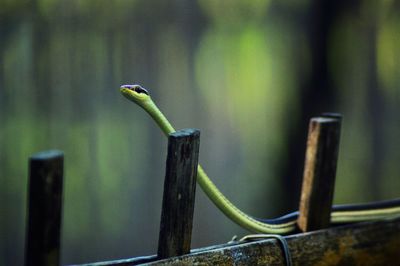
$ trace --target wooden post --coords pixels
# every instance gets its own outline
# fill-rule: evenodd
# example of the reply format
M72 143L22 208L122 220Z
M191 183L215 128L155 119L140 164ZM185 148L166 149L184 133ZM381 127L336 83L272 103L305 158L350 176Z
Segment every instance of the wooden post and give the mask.
M185 129L173 133L169 136L168 149L162 208L158 249L158 257L159 259L186 254L190 252L191 235L194 207L198 160L200 137L200 131L192 129Z
M340 134L341 121L340 117L335 117L331 115L323 117L312 118L309 125L309 130L307 144L305 164L302 189L299 212L298 225L300 229L304 232L325 228L329 226L335 181L338 153Z
M36 153L30 158L29 165L29 177L28 216L28 220L26 237L25 266L31 266L37 265L50 266L59 265L60 251L60 232L62 211L63 169L63 152L54 150Z

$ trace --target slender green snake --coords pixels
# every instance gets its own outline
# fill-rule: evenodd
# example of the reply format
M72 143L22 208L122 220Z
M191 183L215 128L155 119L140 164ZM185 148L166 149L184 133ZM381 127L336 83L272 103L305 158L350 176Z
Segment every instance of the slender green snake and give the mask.
M200 165L198 165L198 171L197 182L208 197L228 218L242 227L252 232L267 234L289 234L297 229L296 220L297 222L298 212L293 212L284 216L274 219L261 219L255 218L243 212L230 202L222 193L211 180ZM394 200L370 203L366 204L336 205L332 207L331 218L331 223L345 223L372 220L400 215L400 199L394 199ZM176 131L167 119L152 100L148 91L139 85L122 85L119 90L124 96L144 109L153 119L158 125L166 136Z

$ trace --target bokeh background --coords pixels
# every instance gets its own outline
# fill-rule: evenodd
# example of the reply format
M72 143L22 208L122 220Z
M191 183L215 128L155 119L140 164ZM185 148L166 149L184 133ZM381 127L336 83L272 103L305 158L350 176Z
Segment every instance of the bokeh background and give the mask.
M400 195L400 118L400 1L346 0L254 0L142 1L114 0L0 0L0 265L21 265L23 261L26 216L27 184L27 159L35 152L53 148L65 151L65 187L62 239L62 264L98 261L154 254L157 246L167 141L152 120L139 108L121 96L118 90L120 84L138 83L149 89L154 99L177 128L193 127L201 130L200 161L218 187L238 206L256 217L274 217L297 209L303 166L308 120L324 111L341 112L344 117L334 203L351 203L393 198ZM200 247L229 241L233 236L247 233L223 216L198 189L194 216L193 247Z

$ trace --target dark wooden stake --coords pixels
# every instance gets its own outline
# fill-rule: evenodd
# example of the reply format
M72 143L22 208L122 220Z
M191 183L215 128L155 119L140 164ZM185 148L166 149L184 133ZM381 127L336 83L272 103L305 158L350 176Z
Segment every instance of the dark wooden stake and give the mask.
M305 164L302 189L299 212L298 225L300 229L304 232L325 228L329 226L335 181L340 136L341 118L329 117L324 117L312 118L309 125L309 130L307 144Z
M59 265L60 251L60 236L63 190L63 153L60 151L46 151L34 154L30 159L29 163L28 208L28 220L26 237L25 266L43 265L41 266Z
M200 136L200 131L192 129L185 129L173 133L169 136L168 149L162 208L158 249L158 258L166 258L190 253L191 236L195 196Z

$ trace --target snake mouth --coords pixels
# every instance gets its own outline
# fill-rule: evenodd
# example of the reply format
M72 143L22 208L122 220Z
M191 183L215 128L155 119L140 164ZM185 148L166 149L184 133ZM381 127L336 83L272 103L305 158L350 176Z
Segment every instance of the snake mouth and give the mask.
M142 94L149 95L149 92L145 89L139 85L122 85L121 88L129 89L130 90L135 92L139 94Z

